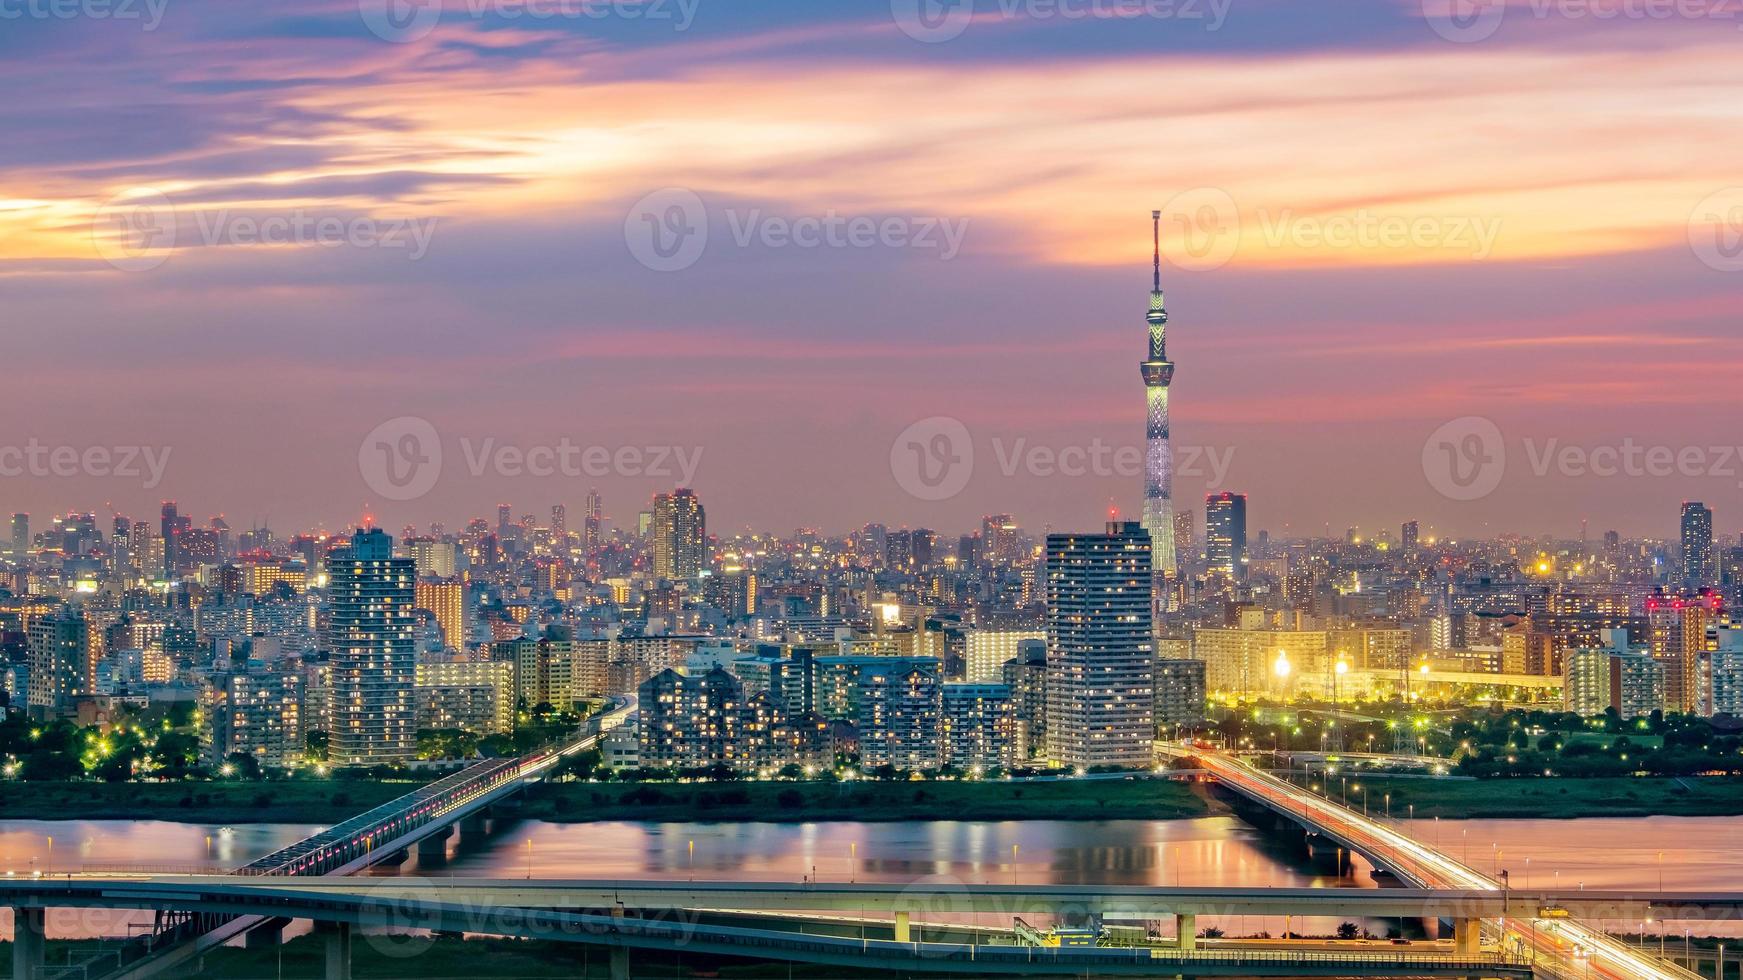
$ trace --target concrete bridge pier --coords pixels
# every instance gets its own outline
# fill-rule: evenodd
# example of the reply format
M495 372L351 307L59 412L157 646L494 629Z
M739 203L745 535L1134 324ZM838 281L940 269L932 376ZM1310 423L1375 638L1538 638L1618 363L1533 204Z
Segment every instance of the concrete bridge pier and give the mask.
M463 818L459 823L460 847L469 848L482 844L487 836L490 820L492 816L491 808L485 807Z
M1196 914L1176 914L1177 947L1183 951L1193 951L1196 947Z
M282 944L284 927L291 921L283 918L274 918L263 923L247 933L244 942L245 948L252 949L270 948Z
M1481 919L1459 919L1454 921L1454 944L1455 952L1462 955L1479 953L1481 945Z
M317 925L317 932L323 937L325 969L325 980L351 980L352 926L348 923L323 923Z
M454 832L452 826L445 826L418 841L417 846L417 856L420 867L431 867L445 864L447 857L447 842Z
M12 977L18 980L38 980L44 973L46 917L44 908L21 908L13 908L14 939L12 949Z
M610 950L610 959L609 963L611 980L630 980L629 957L629 949L624 946L613 946ZM611 915L614 920L621 920L625 918L625 910L620 904L612 908Z

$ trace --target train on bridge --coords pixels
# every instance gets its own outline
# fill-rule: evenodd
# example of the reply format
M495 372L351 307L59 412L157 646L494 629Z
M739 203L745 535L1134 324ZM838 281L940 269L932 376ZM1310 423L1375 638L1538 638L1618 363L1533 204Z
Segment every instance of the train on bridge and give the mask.
M369 854L378 844L395 840L431 822L438 821L455 809L547 765L552 753L544 752L517 758L484 761L436 781L233 871L241 875L321 876Z

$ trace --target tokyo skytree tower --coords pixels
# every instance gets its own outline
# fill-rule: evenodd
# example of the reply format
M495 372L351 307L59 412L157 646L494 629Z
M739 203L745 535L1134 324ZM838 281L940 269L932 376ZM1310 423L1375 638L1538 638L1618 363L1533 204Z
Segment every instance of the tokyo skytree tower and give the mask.
M1163 580L1172 581L1178 574L1172 496L1173 459L1170 439L1169 390L1175 367L1167 358L1165 346L1167 316L1160 279L1159 211L1153 211L1153 285L1147 317L1149 337L1148 357L1141 365L1147 400L1147 445L1144 506L1142 524L1149 533L1152 546L1153 570L1158 581L1158 596L1160 600ZM1165 601L1159 604L1165 609L1169 604Z

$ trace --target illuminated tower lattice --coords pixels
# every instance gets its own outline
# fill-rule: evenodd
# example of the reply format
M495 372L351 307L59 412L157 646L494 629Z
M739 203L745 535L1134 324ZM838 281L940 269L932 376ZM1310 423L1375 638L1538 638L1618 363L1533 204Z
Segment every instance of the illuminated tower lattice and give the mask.
M1147 399L1147 446L1143 524L1151 537L1153 566L1158 583L1157 596L1161 599L1165 585L1178 576L1172 499L1172 452L1170 440L1169 391L1175 365L1167 359L1165 346L1167 315L1160 280L1159 211L1153 211L1153 286L1147 318L1149 333L1148 357L1141 365ZM1168 603L1164 601L1158 604L1167 609Z

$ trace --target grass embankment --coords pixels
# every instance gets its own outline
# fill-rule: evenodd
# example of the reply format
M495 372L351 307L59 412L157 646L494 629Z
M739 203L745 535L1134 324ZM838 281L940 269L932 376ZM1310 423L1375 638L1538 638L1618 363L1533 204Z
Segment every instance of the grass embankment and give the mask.
M934 782L552 783L533 787L519 811L525 818L567 823L598 821L757 821L1076 820L1193 818L1220 812L1199 786L1156 779L1029 782ZM202 823L334 823L411 791L413 783L334 780L146 784L0 782L0 820L149 819ZM1413 803L1417 818L1545 818L1743 815L1743 778L1529 778L1470 781L1391 778L1376 774L1361 774L1371 814L1385 813L1388 793L1392 817L1408 816Z
M301 823L334 823L416 789L417 783L331 780L261 782L121 783L85 782L0 782L0 819L23 820L137 819L230 824L276 822Z
M683 820L788 822L826 820L889 821L934 820L1074 820L1191 818L1213 813L1214 806L1188 784L1166 780L1138 779L1047 782L759 782L716 784L704 783L558 783L541 785L532 790L522 812L528 818L564 822L607 820Z
M1474 780L1389 779L1383 776L1364 774L1359 778L1367 793L1369 814L1385 812L1384 795L1391 794L1390 812L1393 817L1408 817L1413 803L1415 818L1556 818L1668 816L1743 816L1743 779L1722 777L1686 778L1637 778L1629 777L1561 778L1557 777ZM1351 795L1360 807L1359 796Z

